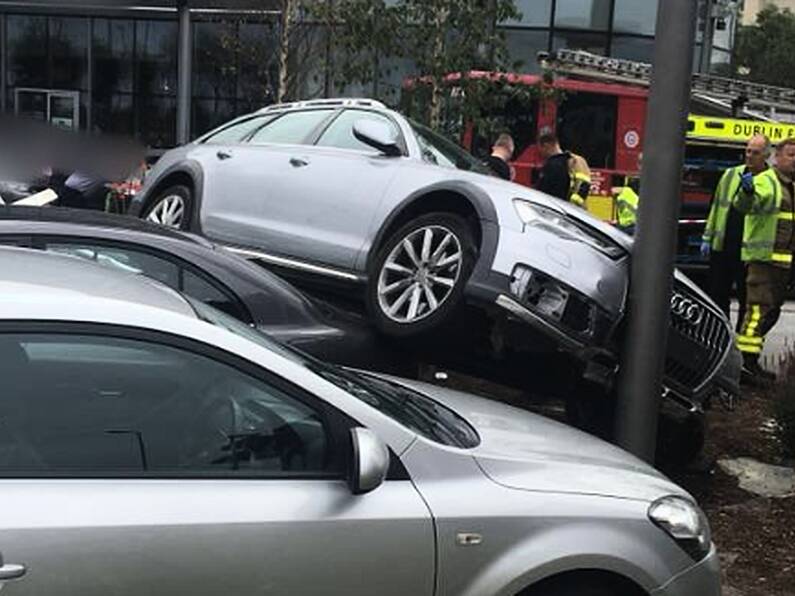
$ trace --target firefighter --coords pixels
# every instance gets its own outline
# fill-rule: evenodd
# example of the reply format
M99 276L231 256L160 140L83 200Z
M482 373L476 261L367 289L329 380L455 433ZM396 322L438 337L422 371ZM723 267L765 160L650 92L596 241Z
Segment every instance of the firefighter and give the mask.
M702 238L701 255L709 260L708 294L729 318L731 291L735 285L740 308L736 328L739 332L744 315L745 301L745 264L741 257L741 248L746 218L736 207L736 198L740 196L752 196L756 193L763 193L766 200L773 191L769 176L761 177L764 173L772 173L767 162L771 153L770 141L765 135L757 134L748 141L745 151L745 163L726 170L720 180L714 194L705 230Z
M585 159L581 156L561 149L558 137L552 131L546 131L539 136L539 154L545 161L536 189L540 191L570 202L584 208L591 186L591 178L590 169Z
M776 380L775 374L762 368L759 359L763 349L765 336L777 322L789 286L795 240L795 190L792 185L795 174L795 137L779 143L776 152L776 165L767 177L774 193L739 194L736 201L737 208L746 215L746 224L743 236L742 257L748 264L746 277L747 297L746 311L737 341L738 347L743 355L743 379L751 384L760 385Z
M615 187L611 190L616 197L617 220L618 228L630 235L634 235L637 218L637 212L639 204L639 186L640 180L639 176L627 176L625 180L625 186L621 187ZM638 156L638 169L642 168L642 152Z

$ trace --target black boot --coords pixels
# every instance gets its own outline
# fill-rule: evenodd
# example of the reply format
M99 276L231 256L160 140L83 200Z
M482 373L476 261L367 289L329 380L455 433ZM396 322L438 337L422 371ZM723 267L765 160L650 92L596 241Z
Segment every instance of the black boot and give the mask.
M759 358L757 355L743 354L743 366L741 376L741 382L753 386L759 387L766 386L776 381L776 374L763 368L759 363Z

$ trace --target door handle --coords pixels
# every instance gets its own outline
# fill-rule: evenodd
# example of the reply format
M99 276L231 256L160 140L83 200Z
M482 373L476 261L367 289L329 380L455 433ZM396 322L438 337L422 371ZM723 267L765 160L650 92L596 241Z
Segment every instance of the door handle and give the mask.
M304 167L310 164L308 160L301 158L293 157L289 159L289 163L294 167Z
M26 567L24 565L14 564L3 564L0 568L0 581L4 581L18 579L25 575L26 571Z
M224 160L232 158L232 154L228 152L223 150L219 150L218 152L217 150L216 157L220 160Z

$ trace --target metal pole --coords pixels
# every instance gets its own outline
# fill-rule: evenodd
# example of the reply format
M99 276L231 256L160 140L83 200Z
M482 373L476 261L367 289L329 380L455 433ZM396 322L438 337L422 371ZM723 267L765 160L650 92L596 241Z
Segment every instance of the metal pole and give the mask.
M7 90L6 87L7 82L6 63L7 50L6 43L6 13L0 13L0 113L5 113L7 108L6 101Z
M655 39L654 66L646 122L637 236L633 251L627 332L618 387L617 420L617 438L620 445L642 459L653 462L655 446L664 357L666 348L672 278L676 245L676 230L680 204L680 192L694 47L697 3L690 0L659 0Z
M88 24L87 65L87 78L86 101L86 123L85 128L89 133L93 131L93 110L94 66L93 46L94 30L94 17L87 16Z
M713 10L714 0L703 0L705 5L705 13L704 30L702 38L702 44L700 58L699 72L709 74L711 61L712 51L714 40L715 23L712 16Z
M183 144L190 140L191 97L192 41L192 34L190 12L187 0L180 0L178 4L178 17L179 21L178 36L178 63L177 70L178 74L177 97L177 144Z

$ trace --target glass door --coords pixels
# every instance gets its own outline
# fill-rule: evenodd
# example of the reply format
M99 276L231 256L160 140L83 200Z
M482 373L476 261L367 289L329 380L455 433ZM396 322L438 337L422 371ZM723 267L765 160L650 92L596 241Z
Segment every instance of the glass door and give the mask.
M25 88L17 88L15 92L15 113L19 116L48 123L58 127L70 130L78 130L80 125L79 92L58 90Z

